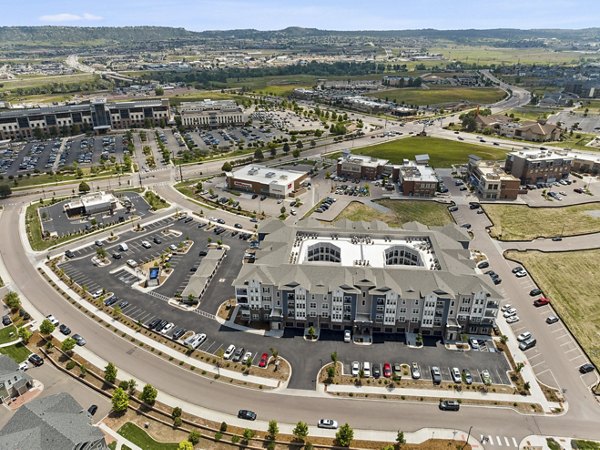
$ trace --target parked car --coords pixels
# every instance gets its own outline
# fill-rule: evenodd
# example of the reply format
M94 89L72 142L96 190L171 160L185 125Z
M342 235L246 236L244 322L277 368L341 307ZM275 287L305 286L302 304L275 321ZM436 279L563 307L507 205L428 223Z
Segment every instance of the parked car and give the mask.
M527 331L518 335L517 338L518 342L522 342L527 340L531 338L532 337L532 333L528 331Z
M546 323L549 324L553 324L559 321L559 318L553 315L550 316L546 318Z
M508 318L517 314L517 310L514 308L512 308L503 313L503 317L506 318Z
M458 206L452 206L448 208L449 213L450 212L454 212L458 211Z
M120 259L122 258L122 254L118 252L114 252L113 254L112 252L112 258L115 259Z
M95 243L96 246L101 247L104 245L103 241L99 240L96 240Z
M590 363L586 363L579 367L579 372L583 374L585 374L593 371L596 368Z
M269 359L269 356L266 352L262 354L259 362L259 366L260 368L264 368L267 367Z
M80 335L78 334L74 334L72 337L76 342L78 346L82 346L86 345L87 341Z
M493 384L492 383L492 380L490 374L488 370L482 370L481 373L481 378L484 384L489 385Z
M65 253L65 256L70 259L74 257L75 255L71 250L67 250Z
M480 269L488 268L489 266L489 262L487 261L482 261L476 266Z
M237 362L239 362L242 358L244 354L244 350L246 350L242 347L239 348L238 347L233 355L232 360L232 361Z
M147 249L148 249L152 247L151 243L145 240L144 239L141 243L142 247L146 248Z
M130 259L128 260L127 261L127 265L132 268L136 268L138 264L137 263L135 260L131 259Z
M253 354L253 353L249 351L244 354L244 355L241 362L243 363L241 364L247 364L249 360L250 361L252 360Z
M64 335L68 335L71 333L71 329L67 326L65 324L61 324L59 328L59 331Z
M351 331L349 330L345 330L344 333L344 342L349 343L350 343L352 339L351 336Z
M383 366L383 376L386 378L390 378L392 375L392 371L391 366L389 362L385 362Z
M249 420L253 421L256 420L257 416L258 415L254 412L249 410L239 410L238 413L238 418L244 419L245 420Z
M187 331L186 329L182 328L177 328L173 333L171 337L173 340L177 340L181 338Z
M456 400L440 400L439 405L439 409L445 411L459 411L460 407L460 403Z
M46 318L47 319L56 327L59 325L59 321L52 315L47 315Z
M157 244L161 244L162 242L162 240L158 237L154 237L153 240L154 243Z
M161 322L161 319L157 318L155 319L154 319L147 324L148 329L153 330L155 329L157 325ZM115 301L116 303L116 297L112 297Z
M533 304L534 306L539 307L544 306L550 304L550 299L549 299L545 297L540 297L540 298L534 301Z
M536 344L536 339L532 337L524 341L519 344L519 348L523 351L527 350L534 347Z
M473 383L473 379L471 374L469 370L467 369L463 369L462 372L462 377L464 381L467 385L471 385Z
M431 369L432 380L434 384L441 384L442 380L441 372L438 366L432 366Z
M400 378L402 375L402 368L400 363L394 363L393 366L393 373L394 377Z
M362 364L363 377L367 378L371 377L371 366L370 362L366 361Z
M479 350L479 343L477 339L473 338L472 337L469 341L471 346L473 350Z
M98 406L94 404L93 404L88 408L87 412L90 417L95 415L96 411L97 413Z
M118 306L122 309L127 308L125 307L129 306L129 302L126 300L122 300L124 301L119 302Z
M167 334L170 330L174 328L174 326L175 326L173 322L171 322L166 325L165 325L161 331L162 334Z
M511 304L506 304L502 306L501 309L502 312L505 312L513 308Z
M337 421L330 419L320 419L318 423L318 427L320 428L329 429L337 429L338 425Z
M234 346L236 345L230 344L225 351L223 355L223 359L227 359L226 360L230 359L233 355L235 351L236 347Z
M512 269L512 273L515 274L525 269L522 268L524 267L518 266L517 266Z
M358 361L354 361L351 365L351 372L352 376L358 376L360 372L360 365Z
M417 363L415 362L413 362L411 366L411 375L413 379L420 379L421 376L419 367Z
M5 326L11 325L12 321L9 315L4 315L2 318L2 324Z
M462 379L460 371L457 367L453 367L450 371L452 378L454 382L460 384L462 381Z
M529 293L530 296L535 296L543 294L543 292L542 290L538 288L533 288Z
M515 323L519 321L521 319L516 315L515 315L506 319L506 322L509 324Z
M29 369L29 365L27 361L23 361L25 362L20 363L18 369L18 370L23 371L23 372L28 370Z
M372 365L372 373L373 377L377 379L381 377L381 371L380 364L376 363Z
M43 365L44 361L40 356L34 353L29 356L28 361L37 367Z

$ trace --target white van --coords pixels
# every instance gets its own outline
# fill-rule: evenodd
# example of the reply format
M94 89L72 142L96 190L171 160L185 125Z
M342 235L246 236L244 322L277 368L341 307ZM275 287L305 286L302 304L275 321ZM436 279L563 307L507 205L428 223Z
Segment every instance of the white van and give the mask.
M122 252L128 251L128 245L125 243L120 243L119 246L120 251L124 251Z
M207 336L203 333L199 333L199 334L192 335L191 337L187 338L184 342L185 345L193 349L197 348L206 340Z

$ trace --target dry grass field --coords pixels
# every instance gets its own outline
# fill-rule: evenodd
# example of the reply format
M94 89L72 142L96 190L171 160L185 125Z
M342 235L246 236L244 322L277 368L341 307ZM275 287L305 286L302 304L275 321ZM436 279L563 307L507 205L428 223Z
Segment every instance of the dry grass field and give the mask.
M600 232L600 202L587 204L562 207L533 208L523 205L494 205L486 204L482 206L494 224L491 230L491 236L505 241L516 240L530 240L540 237L551 237L561 235L568 236L596 232Z
M389 213L383 213L376 210L359 202L352 202L337 216L336 220L345 218L354 221L366 221L379 220L384 222L393 227L399 227L408 222L417 221L429 226L440 226L453 222L446 205L430 201L396 200L381 200L376 203L378 203L393 211Z
M507 252L506 257L519 261L528 271L545 294L551 298L553 307L591 358L597 367L600 367L600 295L600 267L597 263L600 257L600 250L585 250L587 251L545 253L537 251L518 252L514 251Z

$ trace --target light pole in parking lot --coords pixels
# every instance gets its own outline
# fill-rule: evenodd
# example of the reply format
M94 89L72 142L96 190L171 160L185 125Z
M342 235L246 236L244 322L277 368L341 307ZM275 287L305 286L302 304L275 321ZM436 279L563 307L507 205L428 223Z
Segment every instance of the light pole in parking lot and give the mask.
M461 450L465 450L464 449L468 443L472 429L472 426L470 426L468 433L468 435L464 445L463 446Z

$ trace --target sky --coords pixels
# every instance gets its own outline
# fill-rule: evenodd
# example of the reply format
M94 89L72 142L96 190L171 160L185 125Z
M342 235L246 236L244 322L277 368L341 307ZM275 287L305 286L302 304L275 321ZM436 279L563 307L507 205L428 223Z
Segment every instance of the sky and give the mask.
M600 0L379 0L375 1L355 0L88 0L34 0L18 1L0 0L4 4L0 18L0 26L14 25L126 26L145 25L181 27L194 31L251 28L263 30L276 30L291 26L296 26L335 30L376 30L434 28L438 29L497 28L582 28L600 26Z

